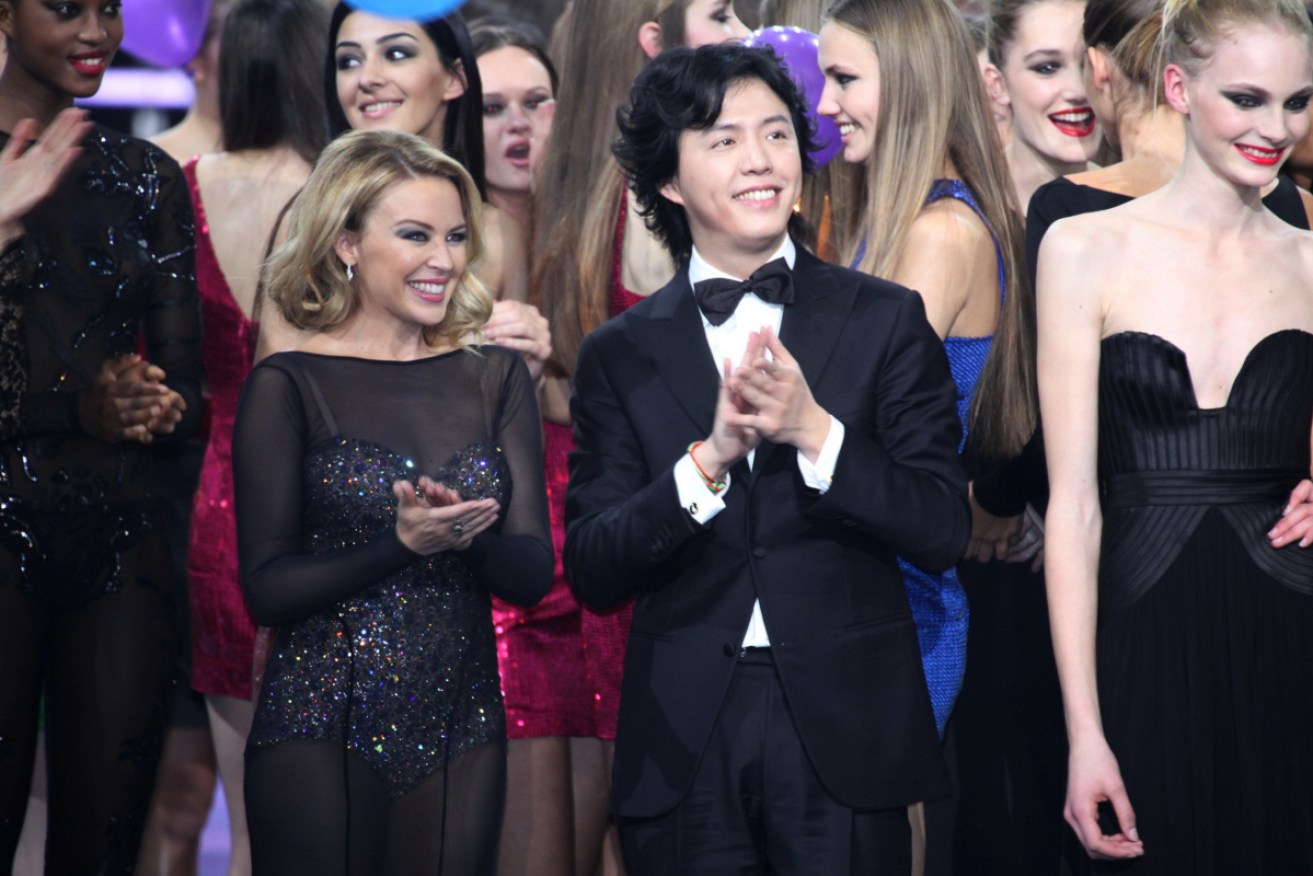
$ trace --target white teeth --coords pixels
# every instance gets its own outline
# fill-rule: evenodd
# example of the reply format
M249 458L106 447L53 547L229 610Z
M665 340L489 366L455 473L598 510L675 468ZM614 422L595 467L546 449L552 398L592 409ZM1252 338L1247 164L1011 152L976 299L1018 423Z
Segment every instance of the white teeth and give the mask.
M416 290L424 294L439 294L445 290L445 283L441 282L413 281L409 284Z
M1087 122L1092 114L1091 110L1074 110L1051 114L1050 118L1056 121L1071 124L1079 124Z
M841 123L838 127L841 136L846 136L857 130L857 126L853 123Z
M376 102L363 105L361 109L362 113L369 114L383 112L400 107L401 101L387 101L385 102Z
M766 201L774 198L777 194L775 190L769 189L761 189L759 190L754 190L735 196L735 199L741 200L758 201Z
M1262 159L1270 159L1279 153L1279 150L1273 149L1263 149L1258 147L1243 145L1237 146L1241 151Z

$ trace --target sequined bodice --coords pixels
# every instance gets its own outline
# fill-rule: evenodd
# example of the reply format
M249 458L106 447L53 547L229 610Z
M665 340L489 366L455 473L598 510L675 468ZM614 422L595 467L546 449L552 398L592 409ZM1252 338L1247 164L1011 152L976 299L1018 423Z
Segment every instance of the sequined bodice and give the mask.
M1270 547L1265 534L1278 517L1292 487L1310 471L1309 437L1313 416L1313 334L1292 329L1264 337L1247 355L1224 408L1200 409L1184 351L1157 335L1123 331L1102 341L1099 390L1099 467L1104 515L1101 610L1122 607L1142 595L1166 570L1210 507L1219 509L1240 535L1254 562L1282 583L1302 592L1313 593L1313 552L1293 546L1278 551Z
M399 796L458 753L505 734L488 597L457 553L446 552L422 559L323 612L280 629L250 741L256 748L295 738L341 738L386 780L391 794ZM304 551L319 555L360 544L395 526L394 480L414 480L420 473L412 461L379 444L341 437L303 460ZM457 453L433 477L468 498L497 498L504 506L510 502L511 485L505 458L497 448L477 443Z
M421 475L414 462L379 444L339 436L329 447L309 455L304 462L305 550L310 553L321 553L357 544L395 525L396 517L392 485L398 478L413 481ZM505 460L498 448L477 443L457 453L431 477L457 491L465 499L495 498L503 507L510 502L511 486ZM463 569L464 565L452 553L443 553L425 562L435 570L440 568ZM461 573L455 572L440 577L459 577Z

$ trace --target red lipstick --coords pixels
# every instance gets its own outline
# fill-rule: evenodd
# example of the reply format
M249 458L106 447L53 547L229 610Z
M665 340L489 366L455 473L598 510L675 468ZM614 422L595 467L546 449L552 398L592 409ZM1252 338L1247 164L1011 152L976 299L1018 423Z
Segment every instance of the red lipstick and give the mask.
M70 56L69 60L75 71L84 76L91 77L100 77L105 71L108 65L108 53L101 50L80 53Z
M1094 131L1096 119L1092 110L1088 108L1079 108L1051 114L1047 118L1063 133L1068 136L1079 138L1090 136Z
M1246 144L1235 144L1240 154L1250 161L1261 166L1273 166L1278 164L1285 150L1262 147Z

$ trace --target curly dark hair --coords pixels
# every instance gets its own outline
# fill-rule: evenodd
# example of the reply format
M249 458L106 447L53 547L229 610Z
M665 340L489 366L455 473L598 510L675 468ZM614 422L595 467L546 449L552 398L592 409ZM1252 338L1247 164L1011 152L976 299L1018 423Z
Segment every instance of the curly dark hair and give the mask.
M634 80L627 103L616 112L620 135L611 148L628 179L647 227L660 239L677 263L689 257L693 243L685 209L662 195L659 190L678 175L680 135L685 131L709 129L720 116L726 93L734 84L755 79L769 87L789 109L805 175L813 171L814 130L808 116L806 101L774 53L770 49L744 47L736 44L719 44L694 48L672 47L651 61ZM796 213L789 222L799 221Z

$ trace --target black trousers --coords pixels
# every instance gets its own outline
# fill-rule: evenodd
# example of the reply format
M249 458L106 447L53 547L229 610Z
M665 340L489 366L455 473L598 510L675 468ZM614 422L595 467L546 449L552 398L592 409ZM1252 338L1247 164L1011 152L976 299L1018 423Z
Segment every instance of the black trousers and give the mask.
M854 810L833 799L822 786L801 744L768 649L748 649L740 658L707 748L689 792L674 810L654 818L621 818L619 824L624 859L630 876L669 876L673 874L744 874L865 874L906 876L911 870L911 836L906 807L886 810Z

